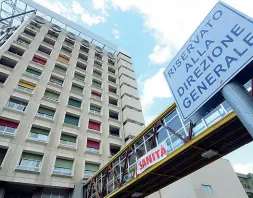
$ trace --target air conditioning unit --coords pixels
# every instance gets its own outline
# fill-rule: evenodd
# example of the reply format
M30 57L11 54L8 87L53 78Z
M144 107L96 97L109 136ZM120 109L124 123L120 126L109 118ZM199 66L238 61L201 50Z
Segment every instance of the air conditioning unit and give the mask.
M202 157L205 158L209 159L218 154L218 152L212 149L210 149L206 151L201 154Z

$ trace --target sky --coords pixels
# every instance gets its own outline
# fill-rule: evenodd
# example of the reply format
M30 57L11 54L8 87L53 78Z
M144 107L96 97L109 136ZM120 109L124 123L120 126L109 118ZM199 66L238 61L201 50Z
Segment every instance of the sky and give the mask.
M146 125L150 122L173 102L174 100L163 75L163 71L172 59L208 13L219 0L66 0L62 1L56 0L35 0L36 2L73 21L108 40L117 45L131 56L133 63L145 119ZM230 160L236 172L245 173L253 172L253 143L250 143L228 155L225 158ZM252 8L253 6L253 0L224 0L224 2L253 18Z

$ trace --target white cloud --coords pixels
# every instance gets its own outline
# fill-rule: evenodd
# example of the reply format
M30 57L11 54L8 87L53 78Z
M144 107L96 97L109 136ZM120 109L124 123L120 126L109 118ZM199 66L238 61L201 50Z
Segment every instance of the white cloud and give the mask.
M114 29L113 28L112 32L114 36L115 39L119 39L120 37L120 32L118 30Z
M241 164L237 164L233 165L233 167L235 171L236 172L244 174L253 173L253 162L249 162L251 163Z
M145 126L146 126L150 123L155 119L156 115L148 115L144 114Z
M93 6L96 10L97 9L105 10L105 0L93 0Z
M93 26L91 25L102 23L106 21L105 17L100 15L95 15L90 13L81 6L81 4L74 0L72 3L72 11L76 14L81 15L81 18L82 22L83 22L89 25L89 26Z
M171 47L167 45L165 46L156 45L154 48L153 52L149 55L149 60L153 63L157 64L161 64L167 62L171 57L172 59L172 56Z
M140 95L142 107L144 111L144 113L153 105L155 97L156 98L168 98L172 97L171 93L168 86L163 73L165 69L166 68L161 68L158 72L149 78L146 78L143 83L143 88L141 92L141 97Z
M173 49L179 50L180 48L190 36L196 28L215 4L219 0L190 0L155 0L112 0L113 7L122 11L126 11L131 9L135 9L143 16L145 23L147 29L156 40L157 42L153 52L149 55L153 58L155 50L157 50L157 46L166 46L165 49L160 48L167 51L163 53L158 57L156 56L158 60L163 60L166 62L170 57ZM253 0L224 0L224 1L240 10L245 13L249 15L253 16L252 10L253 4ZM161 61L156 62L161 64ZM170 55L166 54L170 52Z

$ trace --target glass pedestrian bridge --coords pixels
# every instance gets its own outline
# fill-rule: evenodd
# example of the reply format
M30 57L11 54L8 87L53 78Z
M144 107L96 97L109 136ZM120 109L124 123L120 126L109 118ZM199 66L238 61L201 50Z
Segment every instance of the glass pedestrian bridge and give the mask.
M190 122L184 124L178 114L179 114L175 104L173 104L144 129L141 133L124 148L113 157L105 166L94 174L87 182L83 184L83 198L121 197L144 197L176 181L242 146L252 141L252 138L237 117L227 102L224 101L193 126ZM249 92L252 90L252 81L249 81L245 86ZM157 150L166 146L166 154ZM148 166L142 171L139 170L145 166Z

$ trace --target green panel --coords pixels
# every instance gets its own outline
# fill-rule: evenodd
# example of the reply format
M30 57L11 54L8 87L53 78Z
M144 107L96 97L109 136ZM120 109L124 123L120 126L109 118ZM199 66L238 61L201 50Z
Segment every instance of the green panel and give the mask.
M80 101L73 99L69 98L68 104L72 106L79 107L81 107L81 101Z
M74 91L81 93L83 93L83 88L76 85L74 85L72 84L71 90Z
M32 133L42 134L43 135L47 135L48 137L49 133L49 130L47 130L35 127L32 127L31 130Z
M44 96L57 100L59 99L59 94L46 90Z
M33 154L27 153L22 153L22 157L20 158L25 159L37 160L41 161L42 160L42 156L40 155Z
M99 170L99 165L91 164L86 163L85 166L85 170L88 171L95 171Z
M64 73L66 73L66 69L58 66L56 64L54 68L54 69L59 72Z
M46 114L51 116L55 116L54 115L55 112L52 110L41 107L40 107L38 111L40 113Z
M65 168L72 169L72 167L73 161L69 160L61 159L58 158L57 160L56 158L55 167L61 168Z
M41 72L39 72L30 68L27 68L26 71L30 73L32 73L39 76L41 75Z
M92 110L99 111L100 113L101 110L102 109L96 106L91 106L90 109Z
M76 137L68 135L62 134L60 139L63 140L76 143Z
M77 117L76 117L69 115L66 114L65 116L64 123L70 124L73 125L78 126L79 122L79 118Z
M57 78L51 76L50 81L55 82L62 84L63 84L63 81Z
M79 73L74 73L74 78L84 81L85 80L85 76L78 74Z

